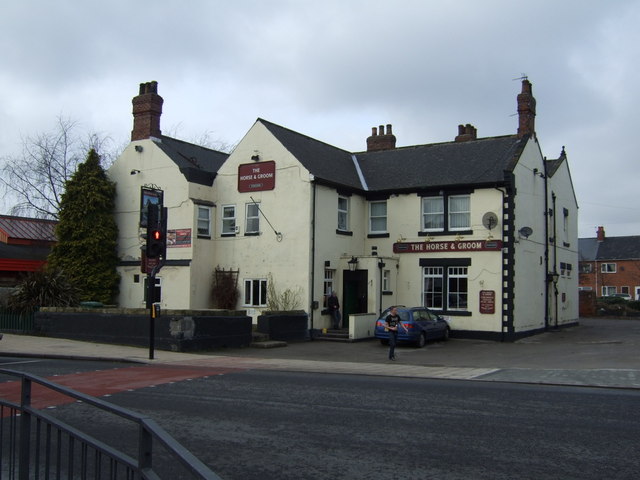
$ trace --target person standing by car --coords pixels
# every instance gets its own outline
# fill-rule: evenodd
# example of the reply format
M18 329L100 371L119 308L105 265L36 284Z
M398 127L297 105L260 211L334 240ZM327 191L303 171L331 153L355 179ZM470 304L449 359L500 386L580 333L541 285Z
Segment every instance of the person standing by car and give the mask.
M401 323L396 307L392 307L390 312L385 319L386 327L389 334L389 360L396 360L395 354L395 350L397 339L399 325L408 333L408 330L405 325Z
M341 318L339 301L336 295L335 291L332 291L330 296L328 300L328 308L332 317L332 324L334 329L340 329L340 322Z

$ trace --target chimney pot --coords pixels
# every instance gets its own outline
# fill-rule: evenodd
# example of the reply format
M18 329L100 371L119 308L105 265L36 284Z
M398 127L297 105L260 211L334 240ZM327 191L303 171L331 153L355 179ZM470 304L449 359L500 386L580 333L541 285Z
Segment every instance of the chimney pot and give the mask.
M535 129L536 101L532 93L532 84L525 78L522 82L522 88L521 92L517 97L517 108L519 119L519 125L517 133L517 137L521 138L527 135L535 135Z
M376 131L376 127L372 127L372 135L367 138L367 152L386 150L391 150L396 148L396 137L392 133L392 125L387 123L387 129L386 134L384 125L380 125Z
M153 81L140 84L139 95L132 99L134 121L131 136L131 141L147 139L151 137L155 137L159 138L161 136L160 123L160 119L162 112L163 98L157 94L157 82Z
M599 226L597 232L597 241L600 242L604 241L605 239L605 231L603 226Z
M464 125L458 125L458 135L454 138L455 142L464 142L478 139L477 138L477 130L474 126L470 124Z

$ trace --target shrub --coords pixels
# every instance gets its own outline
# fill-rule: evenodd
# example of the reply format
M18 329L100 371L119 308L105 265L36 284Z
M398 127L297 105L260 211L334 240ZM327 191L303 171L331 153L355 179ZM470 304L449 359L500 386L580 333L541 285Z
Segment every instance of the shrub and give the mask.
M269 274L267 288L267 311L291 311L299 309L301 302L302 288L298 287L294 290L288 288L281 292L277 290L271 274Z
M38 271L26 275L22 281L18 284L8 300L8 307L19 312L29 312L37 310L40 307L60 307L77 306L80 294L80 289L67 278L61 270L54 270L50 271Z

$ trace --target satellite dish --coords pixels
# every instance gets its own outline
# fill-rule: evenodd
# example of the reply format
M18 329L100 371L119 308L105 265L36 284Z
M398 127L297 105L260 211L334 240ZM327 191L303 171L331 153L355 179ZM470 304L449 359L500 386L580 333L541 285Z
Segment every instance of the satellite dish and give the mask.
M498 222L498 218L496 214L492 212L488 212L483 215L482 221L483 225L489 230L491 230L497 226Z
M526 226L524 227L522 227L518 232L522 237L527 238L533 233L533 231L530 227Z

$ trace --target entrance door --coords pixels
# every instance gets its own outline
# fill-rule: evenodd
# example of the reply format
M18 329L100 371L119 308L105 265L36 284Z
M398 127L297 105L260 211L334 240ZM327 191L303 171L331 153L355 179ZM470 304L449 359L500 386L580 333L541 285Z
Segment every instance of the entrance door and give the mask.
M343 328L349 328L348 318L349 314L362 313L367 313L368 299L367 295L368 275L368 270L357 270L353 272L346 270L343 273L343 299L342 304L343 324Z

